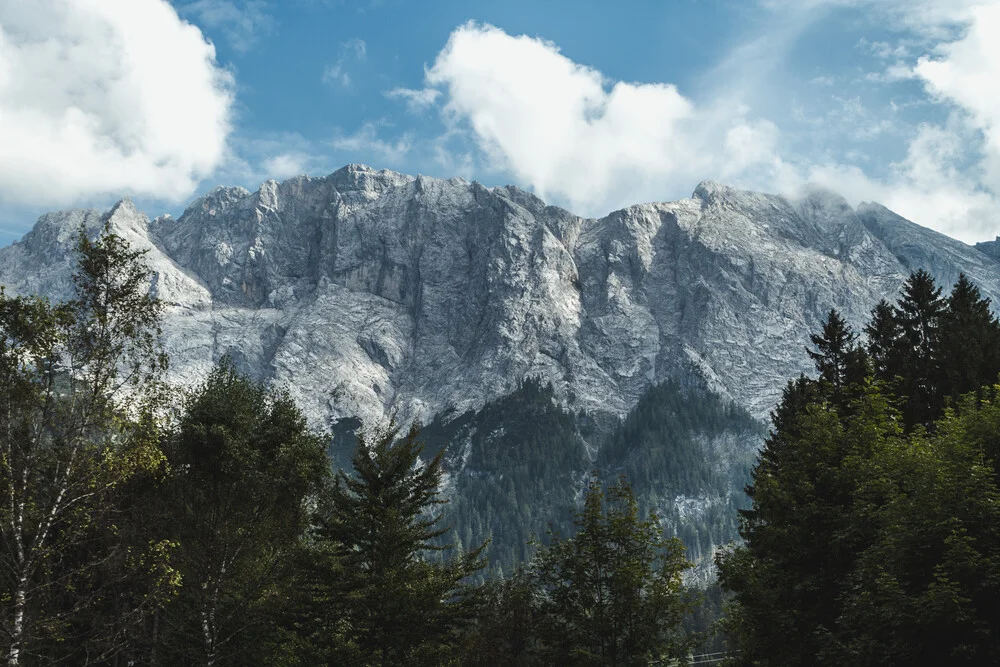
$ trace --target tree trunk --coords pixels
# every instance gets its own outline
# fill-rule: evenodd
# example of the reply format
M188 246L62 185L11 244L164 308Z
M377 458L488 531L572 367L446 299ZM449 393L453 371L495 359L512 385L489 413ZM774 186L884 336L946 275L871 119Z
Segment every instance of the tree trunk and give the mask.
M14 597L14 604L12 628L11 633L11 643L8 655L8 667L17 667L20 663L21 644L23 640L25 619L26 601L27 577L23 575L19 578Z

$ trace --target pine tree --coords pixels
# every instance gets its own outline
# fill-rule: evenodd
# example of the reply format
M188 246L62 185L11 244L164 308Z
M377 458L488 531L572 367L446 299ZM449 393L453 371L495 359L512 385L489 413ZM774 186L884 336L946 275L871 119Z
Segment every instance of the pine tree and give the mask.
M1000 325L990 309L990 299L982 297L980 290L962 273L947 300L947 307L941 318L939 353L939 390L944 397L956 402L960 395L995 383L1000 372Z
M823 325L821 333L811 335L810 339L816 350L806 349L807 353L814 362L816 369L819 374L818 381L833 403L841 407L846 401L845 393L849 386L860 384L868 374L868 361L864 350L856 344L858 336L835 309L831 309Z
M439 507L447 502L439 496L443 472L443 451L426 462L420 459L423 449L416 427L401 438L393 426L367 440L361 435L352 460L353 472L339 471L317 534L321 542L330 545L343 572L339 581L331 582L340 601L329 609L324 621L329 628L340 628L340 636L329 638L341 646L356 647L357 653L370 664L385 665L437 664L452 648L455 629L462 625L468 588L463 582L484 566L484 544L448 559L429 557L449 549L437 539L451 531L451 526L442 525Z
M741 534L745 543L722 553L716 558L721 585L734 595L727 610L729 635L739 653L739 664L808 665L844 665L835 650L841 640L838 624L849 575L862 552L873 542L871 522L867 518L870 506L879 504L876 497L857 503L857 490L866 482L871 454L886 449L899 435L893 409L875 385L866 381L852 399L848 410L839 410L817 392L811 398L792 384L785 397L794 403L783 408L775 430L766 441L748 491L753 507L741 512Z
M904 371L901 351L902 329L897 319L895 310L891 304L883 299L876 305L871 314L871 318L864 330L867 341L866 349L871 363L874 376L890 387Z
M907 427L911 428L918 424L930 424L941 412L943 401L939 385L940 374L940 327L946 308L946 302L941 296L942 291L929 273L921 269L911 274L904 285L901 298L897 302L895 317L901 329L900 360L900 380L893 385L893 391L902 400L902 413Z
M692 565L684 557L684 545L676 538L665 538L656 515L641 519L633 492L624 477L605 489L595 472L586 491L583 510L575 515L576 533L570 537L553 536L549 544L541 547L531 565L532 578L542 597L538 622L543 657L546 664L643 665L678 657L689 649L693 639L685 636L680 626L692 603L685 596L680 575Z

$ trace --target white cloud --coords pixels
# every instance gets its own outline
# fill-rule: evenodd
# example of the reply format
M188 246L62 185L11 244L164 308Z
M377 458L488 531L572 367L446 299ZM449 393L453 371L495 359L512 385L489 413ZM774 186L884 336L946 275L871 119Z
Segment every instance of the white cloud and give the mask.
M351 78L349 74L345 69L342 63L339 60L338 62L327 66L324 70L321 79L323 83L332 84L338 84L346 88L350 86L351 82Z
M403 100L411 111L417 112L426 109L434 104L440 95L440 91L433 88L414 89L402 88L396 88L384 92L385 97L392 99L399 99Z
M427 90L441 90L449 134L470 136L478 149L476 161L534 188L543 197L556 199L581 214L602 214L615 207L644 200L673 197L703 178L716 178L743 187L787 192L813 182L841 192L854 203L877 200L915 221L969 242L994 237L1000 213L1000 92L1000 39L1000 2L916 0L769 0L773 9L789 14L771 30L738 47L712 71L712 83L696 102L668 83L640 84L609 80L598 71L565 58L554 44L529 36L512 36L494 27L470 23L456 29L426 75ZM924 82L928 96L906 94L902 100L862 98L851 91L833 99L837 106L815 118L797 118L794 109L779 125L748 106L787 91L768 86L771 64L781 61L773 36L784 49L832 7L853 8L884 25L896 18L897 40L859 44L867 53L883 62L884 71L867 76L868 83ZM877 145L882 152L893 142L906 153L892 164L857 153L857 143ZM928 105L924 125L913 125L898 113L915 105ZM824 152L799 153L790 147L810 146L809 137L819 131ZM946 122L934 121L930 104L951 112ZM819 72L810 83L822 87L832 80ZM438 163L448 163L448 152L439 150Z
M0 199L13 204L45 206L62 205L101 195L127 193L177 201L187 196L224 158L231 121L233 79L229 73L218 67L213 46L205 40L198 28L181 20L166 0L33 0L32 2L0 2Z
M610 82L599 72L568 60L554 44L526 36L513 37L495 27L470 23L455 30L426 76L428 85L446 92L445 113L453 124L468 126L494 169L506 170L545 197L557 197L582 214L597 214L636 201L662 198L680 188L690 190L701 174L724 173L736 179L751 168L775 166L771 149L778 129L772 124L747 118L748 109L723 103L713 108L698 108L672 85Z
M840 193L853 203L864 201L876 201L905 217L967 242L990 239L996 234L997 201L995 196L983 188L975 174L961 170L957 164L964 154L966 140L957 132L931 125L923 125L911 143L905 158L892 166L891 175L883 179L872 179L857 167L838 164L817 165L810 168L805 176L809 182L822 185Z
M1000 160L1000 85L1000 39L1000 2L974 9L968 31L961 39L941 46L937 51L938 57L922 57L914 69L915 74L925 82L928 91L938 99L955 104L969 115L971 121L984 135L986 151L996 160ZM993 186L1000 186L1000 182L993 182Z
M346 88L350 87L352 79L347 67L353 63L364 62L367 58L367 46L364 40L354 38L340 44L338 60L334 63L326 66L321 79L326 84L336 84Z
M281 179L307 173L310 165L314 158L309 154L297 152L288 152L273 156L265 160L263 166L265 171L270 178Z
M273 30L273 17L268 14L266 3L261 0L249 0L238 5L231 0L197 0L177 6L182 15L190 17L202 27L220 29L232 48L239 52L248 52L261 36L268 34Z
M336 150L362 155L366 161L373 156L388 164L398 163L408 154L412 147L412 141L409 135L405 135L395 140L384 140L379 135L379 124L370 122L364 124L359 130L352 134L339 134L335 136L331 144Z

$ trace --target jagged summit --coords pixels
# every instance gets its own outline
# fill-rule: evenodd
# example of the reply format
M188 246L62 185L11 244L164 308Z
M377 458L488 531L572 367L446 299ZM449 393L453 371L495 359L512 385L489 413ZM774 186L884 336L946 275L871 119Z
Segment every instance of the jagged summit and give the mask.
M853 209L842 198L815 189L794 200L736 189L709 180L699 184L690 200L631 206L597 219L584 219L513 186L490 188L460 179L435 179L350 164L329 175L264 182L254 193L239 187L219 187L194 201L180 217L150 220L125 199L106 213L78 210L46 214L20 242L0 250L0 281L12 292L41 292L58 298L68 291L73 235L81 223L94 230L106 218L137 247L147 249L158 295L170 303L163 332L177 382L199 379L223 353L232 355L245 371L289 387L315 424L323 426L345 417L427 419L447 408L469 409L512 391L525 376L551 380L558 399L572 409L611 419L624 414L650 385L672 378L705 385L765 418L788 378L811 369L803 348L831 306L858 325L880 298L893 297L908 271L922 265L947 283L963 270L1000 303L1000 263L986 252L943 237L872 206Z

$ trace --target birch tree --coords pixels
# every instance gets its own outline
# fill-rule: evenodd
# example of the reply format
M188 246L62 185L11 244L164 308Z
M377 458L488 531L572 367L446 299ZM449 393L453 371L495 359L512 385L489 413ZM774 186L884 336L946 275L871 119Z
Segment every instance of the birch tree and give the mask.
M115 492L138 474L152 472L161 467L157 412L166 360L158 345L161 303L149 293L150 271L142 262L142 252L133 250L106 225L94 241L81 228L76 247L78 264L74 277L74 299L56 304L35 296L9 297L0 287L0 498L0 631L9 666L52 660L45 648L59 643L87 607L101 602L108 562L123 563L122 577L142 572L149 595L138 595L139 605L150 605L177 580L168 564L169 544L163 541L137 545L117 539Z

